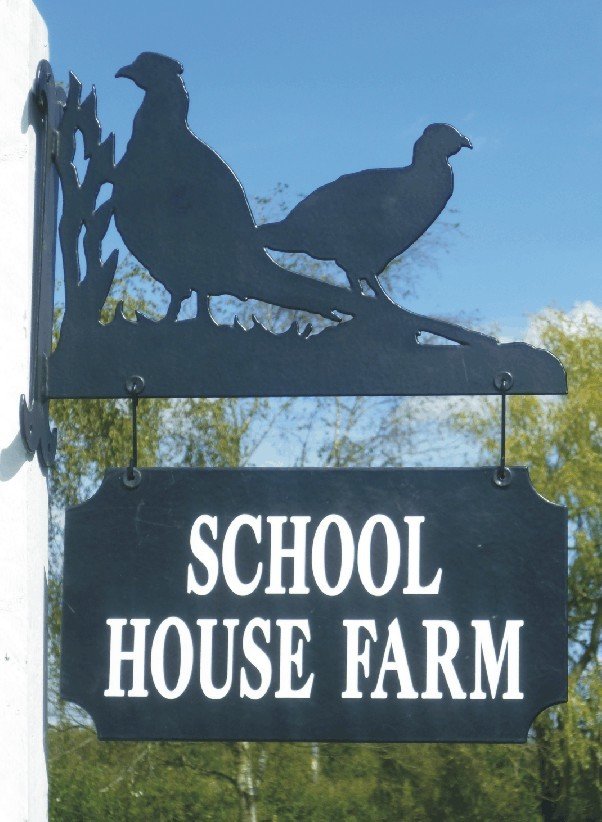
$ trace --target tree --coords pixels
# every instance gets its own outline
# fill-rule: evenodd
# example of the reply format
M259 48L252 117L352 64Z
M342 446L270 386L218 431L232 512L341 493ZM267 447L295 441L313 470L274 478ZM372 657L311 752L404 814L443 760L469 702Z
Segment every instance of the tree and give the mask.
M600 663L602 567L600 551L601 535L602 466L600 424L602 329L594 314L578 310L568 315L555 311L546 311L535 320L534 328L540 343L558 357L567 370L569 390L567 398L512 397L509 401L507 451L510 462L529 465L533 485L542 496L568 507L570 527L570 559L568 593L569 617L570 697L567 705L553 708L539 716L534 723L532 744L536 747L538 762L538 793L542 818L548 822L555 820L601 818L602 812L598 781L600 762L597 731L602 691L600 684ZM457 419L458 425L481 441L485 458L495 460L498 448L499 409L495 402L488 402L478 414L462 414Z

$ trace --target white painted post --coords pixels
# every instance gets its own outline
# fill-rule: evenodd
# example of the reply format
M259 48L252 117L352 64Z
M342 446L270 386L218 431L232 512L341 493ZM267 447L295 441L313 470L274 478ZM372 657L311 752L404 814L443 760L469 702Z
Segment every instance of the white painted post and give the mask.
M4 822L36 822L47 819L47 779L45 749L45 587L47 564L47 487L37 461L29 457L19 437L19 398L22 393L28 397L34 200L35 134L29 122L31 90L39 60L48 57L48 38L45 24L31 0L0 0L0 350L2 357L0 371L0 819Z

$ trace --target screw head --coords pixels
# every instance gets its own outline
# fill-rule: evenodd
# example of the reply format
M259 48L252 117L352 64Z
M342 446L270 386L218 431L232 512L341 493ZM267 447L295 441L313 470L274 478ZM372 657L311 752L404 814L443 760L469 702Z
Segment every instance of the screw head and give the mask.
M494 484L495 485L500 488L504 488L509 486L512 480L512 473L509 467L500 468L499 466L494 472L492 479Z
M137 468L129 468L125 470L122 476L122 481L125 487L129 489L135 489L140 485L142 478L141 472Z
M494 385L496 389L502 392L506 392L512 388L514 382L513 375L507 371L497 373L494 379Z
M141 394L144 389L145 385L144 378L138 375L133 375L128 377L126 381L125 386L127 393L131 395L137 395Z

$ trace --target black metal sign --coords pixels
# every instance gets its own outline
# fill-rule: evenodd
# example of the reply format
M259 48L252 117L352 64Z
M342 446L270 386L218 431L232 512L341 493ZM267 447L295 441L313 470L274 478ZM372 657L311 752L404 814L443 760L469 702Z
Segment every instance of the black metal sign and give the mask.
M268 470L144 470L138 488L127 490L117 469L109 472L95 497L66 514L61 695L88 710L102 739L441 741L524 741L533 718L547 706L567 699L566 510L544 500L534 491L525 468L513 468L513 483L501 488L493 484L491 468L476 469Z
M115 163L113 134L102 140L94 90L82 103L80 82L71 74L64 114L58 132L54 160L60 176L63 198L60 237L64 266L65 312L57 348L49 360L48 397L127 397L126 382L135 375L144 379L144 396L171 397L494 394L494 375L507 371L514 376L511 394L565 394L565 372L553 355L521 343L500 344L493 338L444 321L412 313L395 304L384 291L379 277L389 263L410 248L437 219L453 193L453 173L449 160L463 148L472 148L469 139L448 124L430 124L416 141L409 166L353 172L317 188L280 222L258 226L239 180L221 157L191 132L187 124L188 98L177 60L146 52L115 75L132 81L145 92L125 154ZM102 245L112 220L130 254L168 291L170 302L165 318L155 322L139 313L135 322L126 320L120 307L105 325L99 320L118 265L117 250L102 257ZM209 299L217 295L230 295L244 301L251 298L331 321L331 325L314 334L310 324L292 322L286 334L271 333L258 322L248 331L239 324L219 326L210 314ZM316 259L335 261L347 277L348 287L336 286L278 265L269 251L303 252ZM83 135L86 167L80 178L73 163L77 132ZM197 317L178 321L181 303L194 292L197 296ZM111 194L103 200L103 185L112 186ZM431 334L436 344L424 344Z

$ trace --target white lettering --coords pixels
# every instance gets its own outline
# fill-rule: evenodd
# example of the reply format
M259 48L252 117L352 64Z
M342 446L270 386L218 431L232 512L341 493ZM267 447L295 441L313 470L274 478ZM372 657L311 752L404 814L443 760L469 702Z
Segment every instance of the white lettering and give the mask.
M123 628L129 621L125 619L107 619L106 624L110 627L109 686L104 692L105 697L123 697L126 693L121 687L121 666L123 661L133 661L132 687L128 692L128 697L147 697L148 693L144 684L145 669L146 627L151 624L149 619L131 619L130 623L134 629L133 651L123 651Z
M389 592L395 583L399 572L401 551L399 538L394 524L388 516L376 514L370 517L362 528L358 543L357 566L361 582L368 593L377 596L382 596ZM373 533L375 526L380 524L384 528L386 540L387 562L385 577L380 587L376 586L372 574L371 551Z
M362 693L359 689L359 667L362 667L366 679L370 673L370 639L376 643L377 637L375 620L360 620L348 619L342 622L347 632L347 653L346 676L346 687L341 696L348 699L358 699L362 697ZM361 628L368 632L370 638L365 639L363 650L359 652L359 634Z
M288 517L280 516L268 516L266 519L270 526L271 532L270 580L269 585L265 590L265 594L285 594L286 590L282 584L282 561L285 557L293 559L293 586L289 588L288 593L293 594L309 594L309 589L305 583L306 565L307 526L312 518L308 516L291 516L290 521L294 527L294 535L293 548L283 548L283 525L288 521Z
M248 661L260 672L260 685L256 688L251 687L244 667L241 668L240 696L256 700L262 698L267 692L271 683L272 671L271 661L267 653L255 643L253 633L256 628L262 632L266 641L270 643L271 625L269 620L254 618L246 625L243 636L243 651Z
M202 692L210 699L221 699L227 695L230 690L232 683L234 647L233 635L235 627L239 624L239 619L224 619L223 623L227 631L227 665L225 681L223 687L216 687L213 682L213 629L217 623L217 619L199 619L196 623L200 629L200 684Z
M525 622L521 620L507 620L500 649L499 656L496 657L491 628L490 620L473 620L471 624L475 630L475 689L470 695L470 699L485 699L486 695L482 688L482 671L481 658L485 663L485 667L490 689L491 697L495 698L505 657L507 656L507 691L502 695L502 699L523 699L524 695L519 689L519 631Z
M388 638L376 687L370 697L374 699L384 699L388 696L384 688L384 678L387 671L393 671L397 674L399 682L399 690L397 694L397 699L416 699L420 695L415 690L413 686L398 619L394 619L388 627Z
M193 664L193 643L188 626L178 617L169 617L161 622L155 634L151 650L151 672L154 684L160 695L167 699L174 699L182 695L190 681ZM180 668L176 685L173 689L168 688L165 679L165 644L167 633L170 628L174 628L178 635L180 647Z
M190 545L193 555L205 566L207 573L207 583L199 584L195 576L192 563L188 564L187 587L187 593L202 595L210 593L213 589L217 581L219 569L219 561L213 549L201 538L200 531L201 526L208 525L213 540L217 538L218 521L216 516L202 515L195 520L191 530Z
M275 698L310 698L314 677L313 672L299 689L292 689L292 667L295 666L297 677L301 678L303 674L303 638L299 639L294 653L292 649L294 629L299 630L307 642L312 638L308 619L297 620L293 619L278 619L275 624L280 628L281 635L280 650L280 675L279 688L275 694Z
M321 520L316 529L312 546L312 569L315 580L320 590L328 596L335 596L341 593L347 586L353 573L355 548L351 528L345 519L341 516L334 514L328 516ZM334 586L330 586L326 574L325 561L327 532L331 525L336 526L339 531L341 547L341 565L338 580Z
M405 516L404 520L408 525L408 584L402 591L403 594L438 594L443 569L439 568L432 582L426 586L420 585L420 526L425 520L425 516Z
M453 660L457 653L459 646L459 633L455 624L447 620L425 620L421 623L427 630L426 690L420 695L425 699L441 699L443 695L439 688L439 669L440 667L449 688L452 699L466 699L466 694L462 689L453 665ZM446 647L443 653L439 653L439 630L444 631L446 636Z
M259 561L256 575L250 583L243 583L238 576L236 565L236 541L239 531L244 525L251 528L258 544L261 540L261 516L254 517L246 514L241 514L234 519L228 527L224 536L222 558L224 578L233 593L240 596L248 596L257 588L262 574L263 564Z

